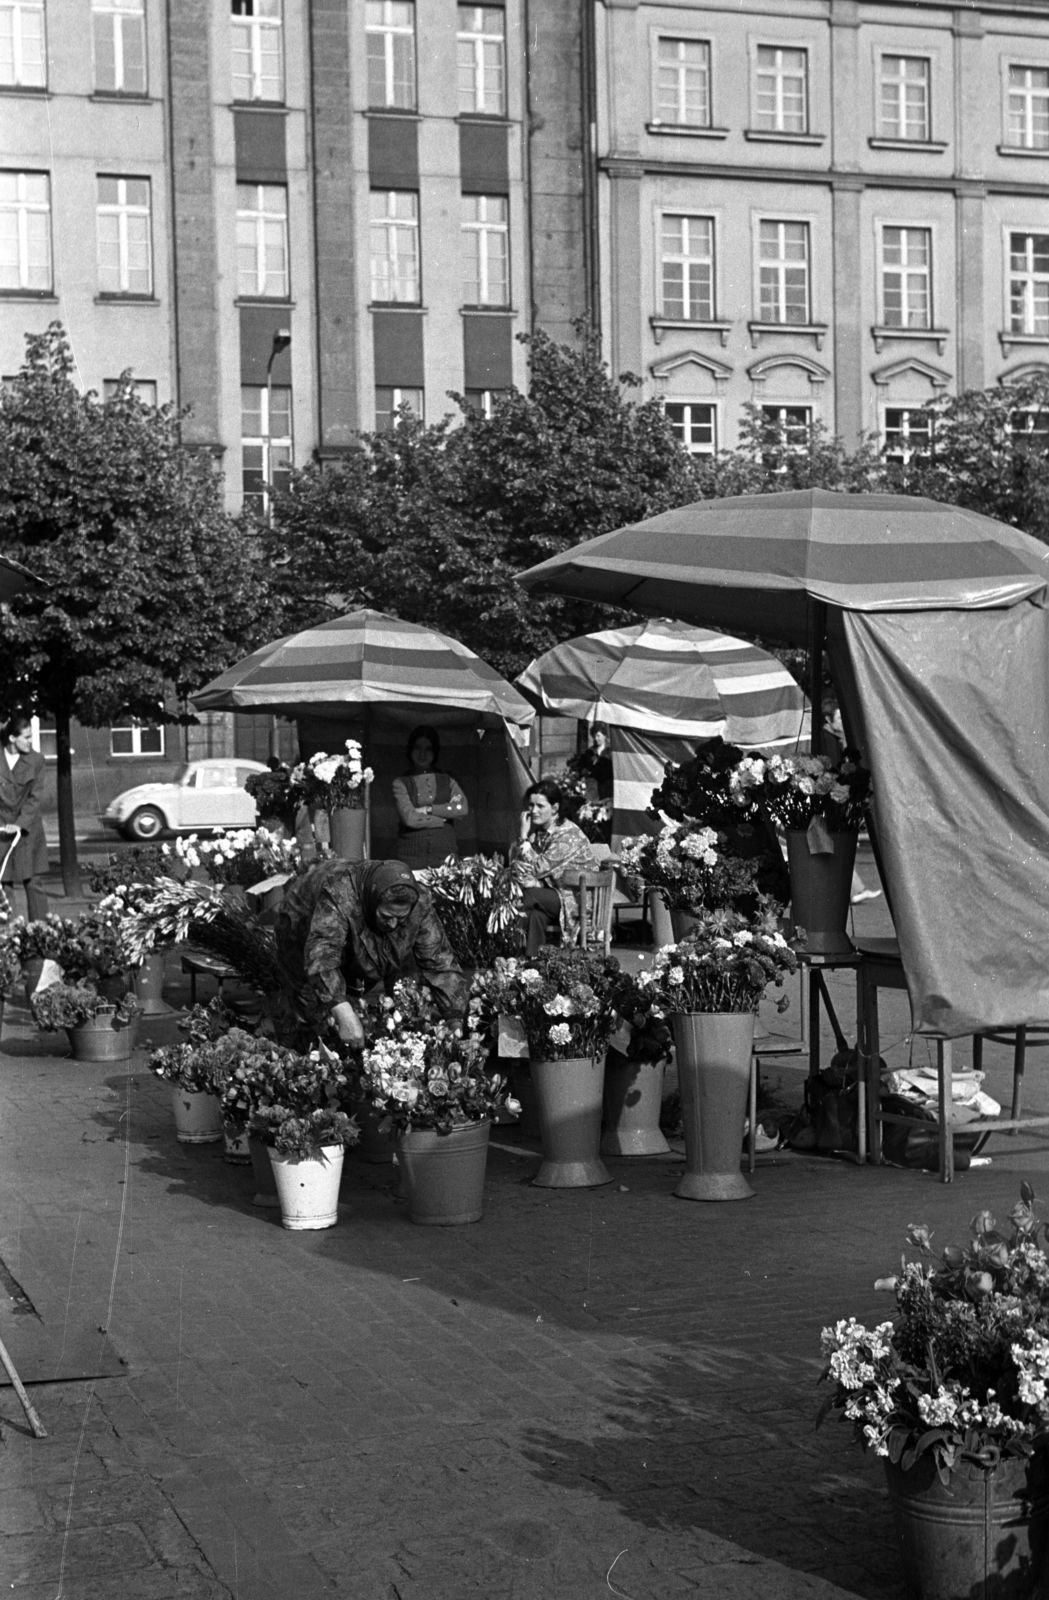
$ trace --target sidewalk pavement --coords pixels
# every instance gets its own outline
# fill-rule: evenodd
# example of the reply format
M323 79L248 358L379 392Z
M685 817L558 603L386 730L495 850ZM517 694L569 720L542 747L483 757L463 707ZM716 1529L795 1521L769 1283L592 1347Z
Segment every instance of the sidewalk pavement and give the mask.
M872 1281L896 1266L908 1222L928 1221L940 1243L964 1237L970 1217L985 1205L1005 1216L1025 1175L1046 1195L1049 1144L1030 1136L992 1140L993 1161L944 1188L933 1175L781 1154L759 1157L754 1202L710 1207L671 1198L681 1158L610 1162L614 1184L591 1192L531 1188L538 1155L510 1126L494 1130L483 1222L450 1230L413 1227L385 1169L347 1159L338 1227L318 1234L285 1232L273 1212L253 1208L250 1170L224 1164L219 1147L176 1144L166 1087L144 1071L141 1050L125 1066L92 1067L47 1054L22 1008L8 1006L0 1048L0 1332L22 1369L50 1437L33 1441L11 1388L0 1389L0 1585L26 1600L306 1600L330 1594L357 1600L549 1600L829 1600L844 1593L894 1600L903 1592L881 1472L834 1422L814 1434L820 1327L845 1315L882 1320L892 1309ZM765 1076L798 1098L801 1064L790 1058ZM905 1051L906 1013L898 1006L883 1026L891 1050ZM1008 1081L1008 1051L988 1049L991 1093ZM1048 1101L1034 1057L1028 1092L1032 1105ZM835 989L848 1027L850 987L844 974ZM157 1043L174 1035L167 1018L145 1029Z

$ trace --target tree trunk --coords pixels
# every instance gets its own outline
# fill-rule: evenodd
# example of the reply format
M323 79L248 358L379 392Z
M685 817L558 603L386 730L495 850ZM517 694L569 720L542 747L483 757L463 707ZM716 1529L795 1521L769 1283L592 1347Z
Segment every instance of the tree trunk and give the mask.
M55 714L57 765L57 802L61 869L64 892L67 898L78 898L82 893L77 856L71 758L70 717L67 710L57 710Z

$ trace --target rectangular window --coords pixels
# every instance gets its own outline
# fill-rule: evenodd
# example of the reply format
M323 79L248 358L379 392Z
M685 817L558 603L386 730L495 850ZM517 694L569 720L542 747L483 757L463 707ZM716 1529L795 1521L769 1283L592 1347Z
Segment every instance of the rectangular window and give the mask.
M232 94L235 101L282 101L284 97L282 23L281 0L231 0L232 52Z
M490 419L494 413L497 402L509 391L494 389L480 389L466 388L464 398L469 409L485 419ZM421 391L412 391L417 393L421 395Z
M418 195L412 191L376 191L371 192L370 252L371 256L371 297L373 302L419 303L421 298L419 240Z
M757 50L756 93L755 100L756 128L760 130L793 133L808 132L807 87L807 51L803 49L788 49L760 45Z
M764 425L766 445L786 453L798 453L807 452L810 445L812 425L812 407L803 405L762 405L760 409Z
M886 459L904 466L915 457L929 454L932 436L932 419L929 412L922 409L886 408L884 415L883 442L883 453Z
M712 321L714 317L714 221L710 217L663 215L661 232L661 264L662 312L665 317L696 321Z
M711 126L710 47L707 42L660 37L657 43L656 91L655 120L660 123L707 127Z
M499 196L462 196L463 302L466 306L505 306L510 304L508 237L508 200Z
M881 61L881 134L882 138L926 142L931 139L930 96L930 62L925 58L883 54Z
M1026 408L1012 412L1009 421L1009 432L1013 437L1024 440L1032 446L1042 450L1049 448L1049 411L1039 408Z
M424 421L424 393L422 389L410 388L377 386L375 390L375 432L389 432L401 421L400 408L407 407L413 416Z
M165 752L165 727L133 720L125 724L112 726L110 730L110 756L135 756L150 755L163 756Z
M46 761L57 761L57 735L55 718L46 716L33 716L32 721L32 736L33 748L43 755Z
M489 6L459 5L457 38L459 102L460 113L498 115L505 115L505 20L503 9Z
M810 320L809 255L809 228L807 223L762 220L759 226L759 320L768 323L808 324Z
M43 88L46 84L46 60L44 42L44 13L43 0L3 0L0 4L0 85Z
M370 107L383 108L416 109L415 32L415 8L413 0L366 0L366 31L368 74L368 102Z
M883 323L885 327L928 328L932 326L931 277L931 235L929 230L920 228L887 226L882 229L882 277Z
M158 401L157 384L155 380L132 379L130 386L135 397L141 404L156 408ZM108 402L117 397L122 385L122 379L103 379L103 401Z
M150 183L148 179L121 178L100 176L98 180L97 223L99 282L100 294L150 296L152 288Z
M48 174L0 171L0 290L48 291L52 288L49 183Z
M249 298L285 298L289 297L287 190L283 185L237 184L237 203L238 295Z
M1049 234L1014 233L1009 236L1009 272L1010 332L1049 337Z
M1049 150L1049 68L1011 66L1009 70L1008 111L1008 144L1017 148Z
M665 402L665 413L673 433L691 455L714 455L717 450L717 414L715 404Z
M269 516L273 490L286 491L289 485L293 451L291 390L287 387L250 385L242 387L242 481L244 509L264 518Z
M146 95L147 81L144 0L92 0L92 28L94 59L94 81L96 92Z

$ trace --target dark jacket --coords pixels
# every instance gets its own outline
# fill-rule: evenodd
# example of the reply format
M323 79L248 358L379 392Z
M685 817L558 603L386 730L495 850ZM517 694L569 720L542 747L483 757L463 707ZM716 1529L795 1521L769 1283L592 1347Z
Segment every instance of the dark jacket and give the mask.
M35 751L20 755L13 768L9 768L5 755L0 751L0 825L15 824L23 831L4 873L4 881L23 881L48 872L46 841L40 812L43 797L45 764L44 757ZM6 854L10 841L9 836L0 835L0 863Z
M418 976L427 985L443 1015L460 1014L465 1010L469 989L427 892L422 887L406 920L394 930L381 930L374 919L380 893L394 881L413 881L407 868L396 862L334 860L323 862L294 882L279 909L276 931L277 953L286 992L299 1012L318 1021L347 996L347 983L370 985L404 976Z

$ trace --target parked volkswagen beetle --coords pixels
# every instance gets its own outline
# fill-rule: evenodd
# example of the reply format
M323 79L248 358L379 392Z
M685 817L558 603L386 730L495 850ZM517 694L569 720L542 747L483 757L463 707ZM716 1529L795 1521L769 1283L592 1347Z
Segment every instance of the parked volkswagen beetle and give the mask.
M256 826L256 804L242 786L250 774L268 770L263 763L241 758L207 758L187 764L175 781L144 783L121 793L108 805L100 820L133 841L152 841L166 832L191 832Z

